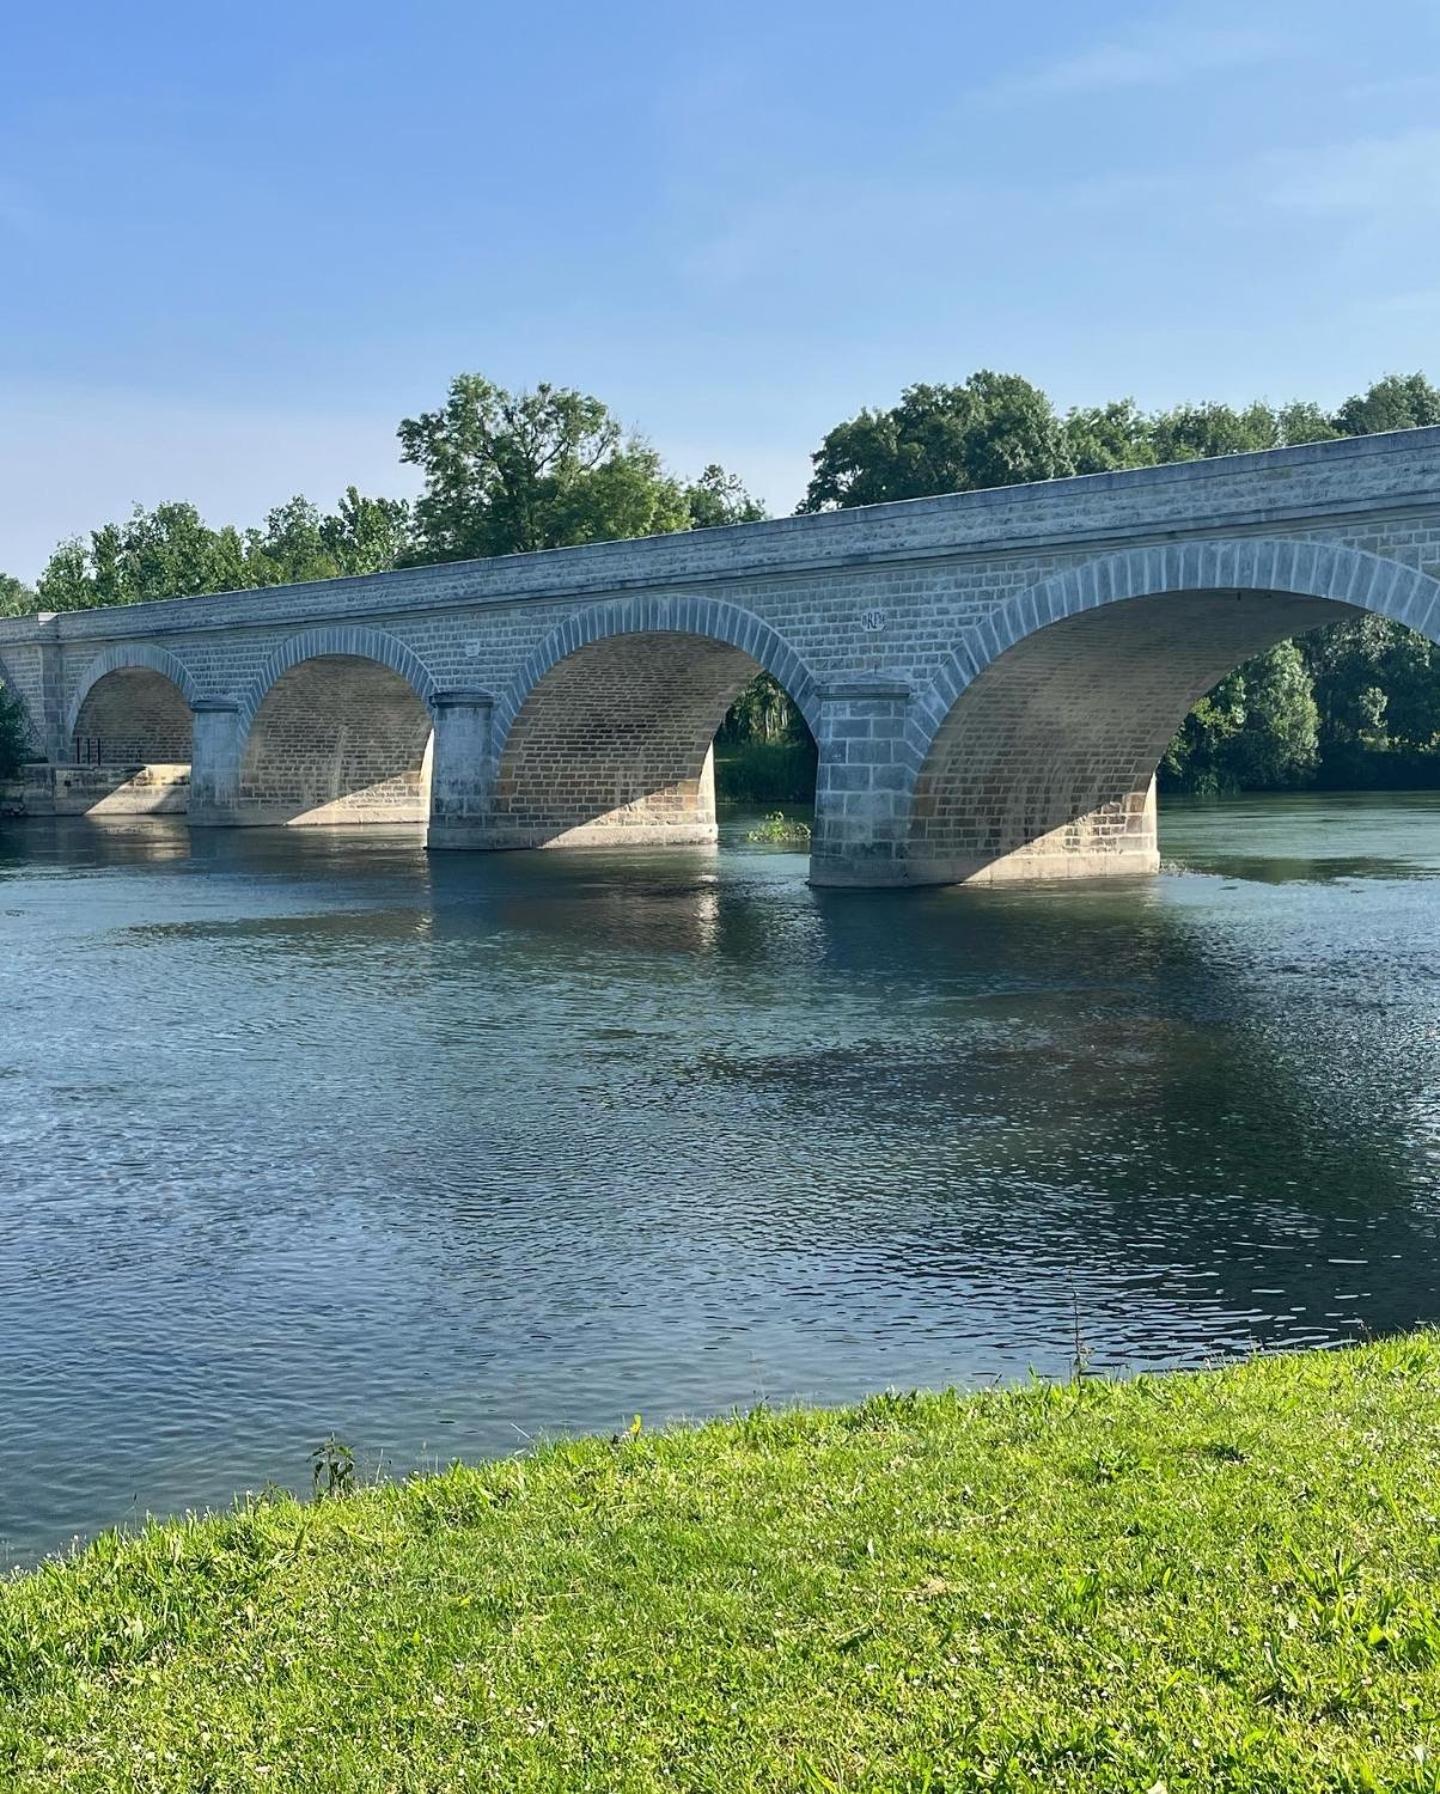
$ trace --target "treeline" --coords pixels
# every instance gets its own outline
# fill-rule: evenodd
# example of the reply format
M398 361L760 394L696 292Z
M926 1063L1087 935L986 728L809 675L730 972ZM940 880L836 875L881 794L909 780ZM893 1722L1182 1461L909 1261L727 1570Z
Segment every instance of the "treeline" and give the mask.
M423 492L413 503L347 491L332 512L297 496L270 512L260 527L209 526L187 502L165 503L59 544L33 588L0 573L0 615L81 608L367 573L405 565L488 556L756 520L766 514L734 475L714 464L690 481L673 474L646 439L624 429L602 401L566 387L511 393L476 374L454 379L442 407L399 423L400 460L420 470ZM815 454L802 512L1193 459L1440 423L1440 393L1422 374L1385 377L1332 412L1312 403L1197 404L1146 413L1129 400L1059 412L1044 393L1022 377L982 371L955 385L912 385L889 410L865 410L828 431ZM1207 792L1305 785L1362 786L1440 784L1440 653L1428 641L1379 618L1359 616L1276 648L1234 672L1193 709L1166 753L1160 776L1169 788ZM778 686L758 679L727 719L721 745L806 746L805 726ZM771 757L793 768L806 763L804 752Z

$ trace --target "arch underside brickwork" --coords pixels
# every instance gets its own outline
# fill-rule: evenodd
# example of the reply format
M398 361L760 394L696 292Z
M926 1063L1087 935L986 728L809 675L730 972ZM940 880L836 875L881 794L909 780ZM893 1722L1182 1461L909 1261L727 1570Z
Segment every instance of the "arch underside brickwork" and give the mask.
M1154 773L1166 746L1194 702L1243 662L1288 638L1366 610L1429 632L1440 610L1440 587L1417 570L1339 545L1250 541L1135 551L1078 565L1013 601L968 637L942 671L908 739L914 777L904 849L905 882L1004 882L1151 872L1159 866ZM1261 589L1247 583L1258 575L1275 582Z
M538 676L500 740L493 800L492 845L505 847L703 844L716 839L712 741L727 711L761 666L747 651L722 641L665 630L604 635L564 656Z
M74 709L72 729L77 759L109 766L189 765L192 752L192 713L184 692L168 674L140 664L127 664L101 674L90 683Z
M1191 706L1238 665L1289 637L1343 618L1347 608L1327 601L1268 595L1201 593L1134 600L1050 625L1009 650L977 675L941 726L915 784L909 839L910 874L919 882L1000 881L1150 872L1159 866L1154 774L1165 748Z
M172 655L140 645L113 649L90 665L77 686L68 713L67 762L54 778L53 797L56 813L93 816L176 815L187 811L193 743L189 674Z
M381 662L356 654L322 653L284 665L257 700L245 735L239 773L238 822L308 826L422 823L428 814L432 720L429 708L408 678Z

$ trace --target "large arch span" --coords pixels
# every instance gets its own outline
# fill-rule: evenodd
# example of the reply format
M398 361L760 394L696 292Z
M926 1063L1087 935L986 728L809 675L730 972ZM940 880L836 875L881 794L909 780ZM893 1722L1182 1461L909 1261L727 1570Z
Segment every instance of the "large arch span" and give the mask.
M66 737L85 743L86 756L101 764L189 763L191 756L191 705L198 695L198 688L187 666L173 654L150 644L120 644L103 651L84 669L76 683L66 714Z
M1159 866L1153 777L1160 757L1191 706L1238 665L1290 637L1367 610L1435 637L1440 618L1440 584L1422 572L1354 548L1325 543L1269 540L1194 544L1137 550L1080 563L1021 593L963 636L917 707L907 730L906 753L914 779L903 851L908 882L988 882L1143 873Z
M236 820L252 824L303 826L422 823L428 817L434 681L418 656L394 638L370 628L315 630L288 638L270 658L237 706L238 767Z
M757 672L768 672L784 687L813 731L819 727L819 687L799 657L775 630L739 607L713 600L663 598L593 606L568 620L532 653L496 710L493 731L495 768L488 844L501 847L703 844L716 840L713 740L731 705Z

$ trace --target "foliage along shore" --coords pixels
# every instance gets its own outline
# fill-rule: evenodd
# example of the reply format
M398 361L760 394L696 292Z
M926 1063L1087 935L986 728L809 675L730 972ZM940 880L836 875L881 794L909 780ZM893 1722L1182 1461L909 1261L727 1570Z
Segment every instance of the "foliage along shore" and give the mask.
M773 1790L1267 1790L1434 1791L1440 1687L1440 1541L1436 1517L1440 1338L1423 1334L1336 1352L1259 1359L1219 1371L960 1394L876 1397L846 1411L768 1411L696 1428L549 1445L534 1454L303 1504L290 1497L251 1500L227 1515L156 1524L0 1584L0 1786L28 1790L476 1789Z

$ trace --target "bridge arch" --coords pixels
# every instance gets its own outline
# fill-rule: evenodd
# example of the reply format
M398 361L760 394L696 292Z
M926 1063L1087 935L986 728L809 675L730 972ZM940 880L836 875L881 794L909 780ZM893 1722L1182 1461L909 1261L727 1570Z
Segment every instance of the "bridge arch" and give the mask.
M495 767L493 822L495 845L518 846L710 841L716 837L712 748L716 732L736 697L760 670L782 685L816 736L819 732L819 685L794 649L760 617L727 601L695 596L653 596L598 603L572 615L533 650L496 706L492 736Z
M420 658L397 638L366 626L340 626L299 632L280 644L248 687L239 704L239 811L244 820L263 823L338 824L422 822L428 809L434 680Z
M66 711L66 739L82 743L85 756L107 764L158 764L189 765L192 749L191 703L200 695L191 671L175 655L159 647L142 643L118 643L103 651L83 670Z
M1440 638L1440 583L1416 568L1341 544L1290 539L1241 539L1138 548L1075 564L1026 589L966 632L914 709L905 739L912 786L906 855L907 877L918 882L1088 876L1153 870L1158 863L1153 774L1165 747L1191 705L1241 663L1287 638L1365 610Z

